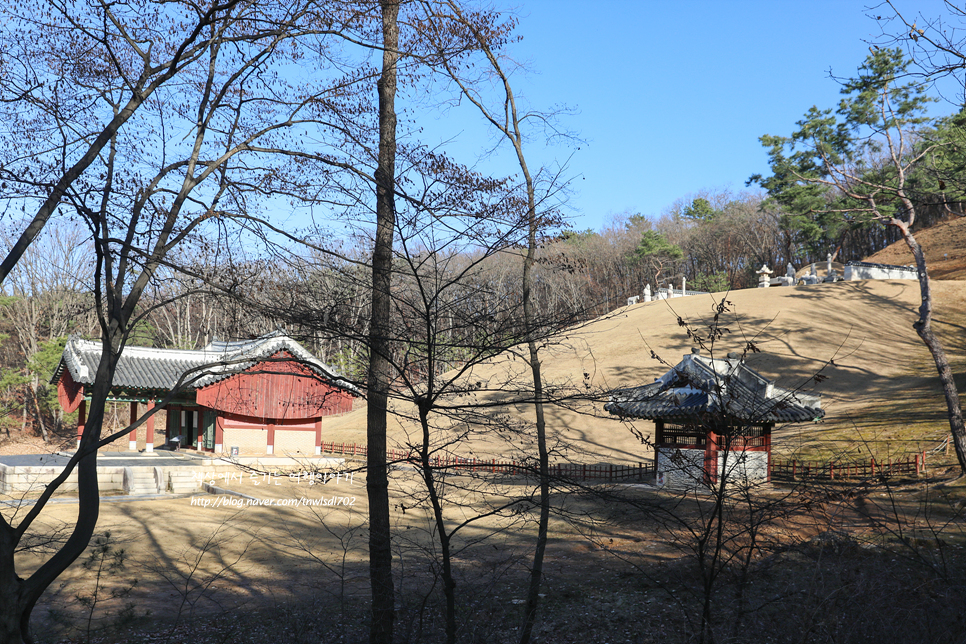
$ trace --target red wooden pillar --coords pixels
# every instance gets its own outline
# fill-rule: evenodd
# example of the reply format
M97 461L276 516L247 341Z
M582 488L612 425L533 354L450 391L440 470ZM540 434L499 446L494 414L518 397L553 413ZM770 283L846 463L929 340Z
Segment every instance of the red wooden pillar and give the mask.
M135 400L130 403L130 422L129 426L134 424L138 418L138 404ZM128 433L129 441L129 451L137 452L137 430Z
M315 455L321 455L322 451L321 437L322 435L322 422L321 418L317 418L315 422Z
M274 450L276 427L274 423L270 423L267 427L267 447L266 454L273 454Z
M214 449L215 453L222 453L224 450L224 418L220 413L216 413L215 422L215 441Z
M706 434L706 442L704 460L704 472L705 484L710 485L717 481L718 457L718 436L713 429L709 429Z
M190 413L192 413L195 420L197 439L195 445L199 451L203 451L204 447L204 438L203 434L204 432L203 411L200 407Z
M86 400L82 399L78 408L78 420L77 443L78 448L79 448L86 422Z
M146 444L145 453L152 453L154 448L155 415L148 416L146 423ZM148 400L147 405L147 412L150 413L155 407L155 400Z

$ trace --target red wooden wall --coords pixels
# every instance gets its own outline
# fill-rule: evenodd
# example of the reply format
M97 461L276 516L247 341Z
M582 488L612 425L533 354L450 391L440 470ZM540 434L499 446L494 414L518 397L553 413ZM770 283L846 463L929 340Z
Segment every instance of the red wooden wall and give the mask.
M84 398L84 387L73 379L68 369L64 368L59 379L57 384L58 392L58 401L60 405L66 413L70 413L76 410Z
M306 366L297 362L290 353L283 351L273 356L275 360L287 358L292 360L260 362L243 372L197 390L197 404L227 413L263 419L306 419L351 411L353 399L351 394L322 380Z

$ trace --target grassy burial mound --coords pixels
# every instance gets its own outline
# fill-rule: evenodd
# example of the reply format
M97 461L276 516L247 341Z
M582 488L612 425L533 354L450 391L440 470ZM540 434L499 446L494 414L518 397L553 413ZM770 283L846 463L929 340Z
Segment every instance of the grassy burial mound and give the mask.
M652 351L672 366L693 347L678 319L687 322L695 332L706 334L712 322L714 302L724 297L731 303L720 324L727 330L713 349L721 358L731 351L744 351L750 341L761 352L748 354L748 364L783 387L821 393L827 414L823 422L782 428L776 433L775 452L806 457L860 460L871 452L881 458L936 446L946 435L945 408L932 359L912 329L919 300L918 284L911 281L863 281L812 286L754 289L636 304L559 336L544 349L544 374L553 391L560 396L578 394L581 398L550 406L547 422L558 447L557 456L580 462L635 462L652 456L630 429L649 435L653 425L645 421L622 425L603 411L607 390L649 383L669 368L651 356ZM442 423L450 432L436 436L437 445L460 438L445 450L452 454L485 458L512 457L529 448L527 422L532 420L532 409L525 403L479 408L481 423L457 421ZM495 404L531 387L526 364L511 352L475 368L465 380L471 392L447 402ZM964 325L966 321L966 283L955 281L935 282L936 326L958 374L966 368ZM366 410L363 406L327 426L326 440L364 443ZM399 449L420 440L411 408L400 402L390 426L390 442Z
M915 233L917 239L924 249L930 276L935 280L966 280L966 218L952 218ZM913 256L905 242L900 240L869 257L866 261L902 265L914 264Z

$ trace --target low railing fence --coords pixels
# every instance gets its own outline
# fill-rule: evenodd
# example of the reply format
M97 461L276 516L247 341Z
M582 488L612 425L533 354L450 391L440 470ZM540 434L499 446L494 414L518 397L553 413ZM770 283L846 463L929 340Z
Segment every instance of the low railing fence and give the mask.
M871 457L868 461L844 463L840 461L822 462L793 459L787 460L772 458L770 466L771 479L781 480L870 478L909 475L919 476L925 472L926 462L925 451L907 457L881 460ZM561 479L611 481L643 480L652 479L656 476L656 464L640 462L635 464L597 464L563 463L551 464L550 475ZM537 474L536 464L518 461L433 455L429 461L433 468L481 472L498 473L512 476ZM363 458L367 456L367 446L353 443L323 442L321 446L322 453L342 456ZM392 449L387 452L388 462L419 464L419 455L414 451Z
M817 462L793 459L788 460L771 459L771 479L795 480L802 479L830 479L890 477L905 475L919 476L926 471L925 452L920 452L904 458L878 460L872 456L868 461L844 463L839 461Z
M550 465L550 473L552 477L563 479L613 481L642 480L655 477L654 464L640 462L635 464L600 464L558 463ZM434 455L430 457L430 466L435 468L479 472L498 473L511 476L536 474L538 467L535 463L526 463L521 461L443 456ZM350 457L367 457L367 446L347 443L323 442L321 446L321 453ZM389 449L387 453L387 460L391 463L420 465L420 456L414 451Z

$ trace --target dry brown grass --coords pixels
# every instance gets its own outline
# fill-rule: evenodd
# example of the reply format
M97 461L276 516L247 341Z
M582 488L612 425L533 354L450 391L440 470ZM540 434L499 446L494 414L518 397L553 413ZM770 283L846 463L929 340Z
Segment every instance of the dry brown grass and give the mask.
M786 387L820 392L827 415L822 423L785 427L777 435L776 452L812 458L847 455L851 452L911 452L937 445L949 430L943 421L945 409L932 359L912 328L920 298L917 283L910 281L863 281L803 287L756 289L638 304L565 333L545 348L545 375L560 391L597 392L602 396L573 405L552 407L548 416L551 430L561 442L574 446L568 457L584 462L632 462L651 457L627 427L602 412L607 390L646 383L668 370L650 355L652 350L669 364L676 364L691 346L678 317L699 331L711 324L713 303L725 297L732 304L722 323L729 331L714 347L715 355L744 350L751 341L760 352L747 356L752 367ZM966 283L955 281L934 282L937 303L935 326L960 377L966 372ZM507 382L530 386L522 360L506 358L474 369L470 380L498 390ZM327 440L365 442L365 406L330 422L326 430ZM490 435L473 438L459 448L463 455L506 456L512 449ZM397 417L390 427L391 440L398 448L415 441L415 425ZM507 410L514 418L529 418L529 410L522 406ZM643 421L633 425L646 436L651 432L651 423ZM816 384L812 377L819 372L828 379ZM592 390L584 388L585 374Z
M958 217L952 217L927 229L915 232L917 240L924 249L930 276L938 280L959 280L966 279L966 218ZM914 260L905 242L900 240L869 257L867 261L890 264L905 265L912 264Z

